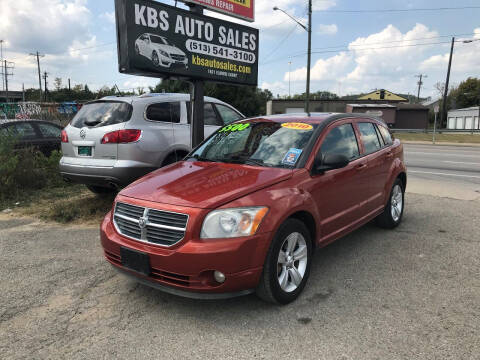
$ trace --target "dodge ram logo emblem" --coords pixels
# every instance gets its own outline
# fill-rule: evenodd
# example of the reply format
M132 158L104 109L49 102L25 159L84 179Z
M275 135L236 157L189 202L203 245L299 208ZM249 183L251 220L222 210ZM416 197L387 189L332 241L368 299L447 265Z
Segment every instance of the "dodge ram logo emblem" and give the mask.
M147 223L147 219L144 217L140 217L138 221L139 226L142 230L143 229L145 228Z
M80 137L83 139L85 139L86 135L86 130L84 129L83 128L80 132Z

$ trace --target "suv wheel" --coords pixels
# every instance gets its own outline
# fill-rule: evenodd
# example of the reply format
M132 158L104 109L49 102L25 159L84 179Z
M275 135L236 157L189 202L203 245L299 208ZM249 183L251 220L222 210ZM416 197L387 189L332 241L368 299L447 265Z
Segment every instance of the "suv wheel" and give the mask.
M310 234L304 223L296 219L289 219L280 226L273 240L267 255L259 284L256 290L258 296L262 299L269 302L281 304L286 304L291 302L299 296L305 286L309 275L312 255L312 248Z
M402 219L404 207L404 187L402 182L398 177L394 183L390 194L389 199L383 213L379 215L376 219L377 225L383 228L392 229L399 225Z
M96 194L109 194L113 193L117 191L115 188L104 187L92 185L86 185L88 189L92 192Z

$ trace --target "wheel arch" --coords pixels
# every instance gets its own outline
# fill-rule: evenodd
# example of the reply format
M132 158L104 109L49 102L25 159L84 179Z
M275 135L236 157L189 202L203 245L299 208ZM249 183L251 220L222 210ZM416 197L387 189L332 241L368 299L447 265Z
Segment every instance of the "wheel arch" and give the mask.
M293 218L303 222L309 231L311 239L312 248L315 249L316 245L317 228L315 220L312 214L309 212L305 210L300 210L288 216L286 220Z
M398 177L402 182L404 192L406 190L407 182L407 175L406 173L402 171L403 172L401 172L397 175L397 179Z

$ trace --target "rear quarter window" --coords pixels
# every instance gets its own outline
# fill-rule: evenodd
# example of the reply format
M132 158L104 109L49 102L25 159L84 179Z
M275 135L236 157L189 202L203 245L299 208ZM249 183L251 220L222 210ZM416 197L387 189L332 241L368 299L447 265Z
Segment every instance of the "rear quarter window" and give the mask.
M147 107L146 116L147 120L154 121L176 123L180 122L180 102L163 102L161 103L152 104Z
M385 143L385 145L389 145L393 144L393 140L391 134L389 130L383 126L379 125L378 128L380 132Z
M371 153L376 151L382 147L373 123L367 122L361 122L363 123L358 123L358 127L361 135L361 138L365 148L365 153Z

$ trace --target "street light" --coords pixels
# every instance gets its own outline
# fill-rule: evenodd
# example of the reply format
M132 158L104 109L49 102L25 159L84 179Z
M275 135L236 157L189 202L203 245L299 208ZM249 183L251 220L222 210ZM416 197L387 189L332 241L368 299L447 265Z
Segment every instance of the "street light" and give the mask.
M308 51L307 70L306 93L305 108L305 112L309 114L310 83L310 79L311 57L311 35L312 25L311 27L312 21L312 0L309 0L308 21L308 25L306 26L285 11L276 6L272 8L275 11L281 11L303 28L308 34Z

